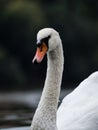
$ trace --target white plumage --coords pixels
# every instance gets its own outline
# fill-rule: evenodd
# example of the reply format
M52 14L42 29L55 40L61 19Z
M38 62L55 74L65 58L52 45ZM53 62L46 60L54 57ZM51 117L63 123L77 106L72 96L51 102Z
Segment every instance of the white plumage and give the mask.
M31 127L31 130L98 130L98 72L96 72L91 75L80 84L74 91L64 98L58 110L57 109L60 91L61 81L62 80L63 66L64 61L63 56L63 50L61 41L58 31L57 33L54 29L48 28L46 28L39 31L37 37L37 41L40 41L45 38L49 36L50 36L50 39L48 39L48 46L47 59L48 57L47 73L44 88L39 104L34 116ZM36 60L37 62L37 60L36 56L33 61Z
M58 110L57 115L57 122L58 130L98 130L98 72L95 72L86 79L71 93L64 98L61 105Z

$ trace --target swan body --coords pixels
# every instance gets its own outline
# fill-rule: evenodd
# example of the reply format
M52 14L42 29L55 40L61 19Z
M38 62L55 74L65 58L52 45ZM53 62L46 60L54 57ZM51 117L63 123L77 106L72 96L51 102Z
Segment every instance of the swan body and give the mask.
M51 28L47 28L40 30L37 35L37 51L35 56L32 62L36 62L40 63L44 56L46 52L47 54L47 60L48 58L47 67L47 71L45 83L41 98L34 116L33 119L31 126L31 130L98 130L98 93L98 72L96 72L91 75L80 84L74 91L64 98L60 106L57 111L60 92L61 87L60 89L62 79L63 67L64 63L63 50L62 43L58 32Z
M57 114L57 122L58 130L98 130L98 97L98 72L96 72L92 74L86 79L82 82L80 84L77 88L63 99L62 103L59 108Z

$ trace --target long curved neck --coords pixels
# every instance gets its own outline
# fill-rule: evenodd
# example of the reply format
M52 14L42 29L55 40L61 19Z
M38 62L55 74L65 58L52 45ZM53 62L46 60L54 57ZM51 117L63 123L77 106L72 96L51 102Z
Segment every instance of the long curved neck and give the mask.
M59 45L61 46L59 46L53 51L48 52L47 56L48 60L47 69L47 74L45 83L41 98L33 120L34 123L32 124L35 125L39 126L42 128L39 130L42 130L45 126L45 129L43 130L53 130L51 129L55 130L57 129L56 126L56 115L58 103L60 91L61 82L62 78L63 66L64 61L63 57L63 53L62 44Z
M48 104L46 105L50 108L50 112L51 114L51 109L53 110L54 107L55 109L54 113L57 110L58 100L60 92L62 76L63 68L63 55L62 46L59 46L59 47L55 49L56 50L50 52L47 54L48 60L47 70L47 74L45 84L45 86L42 94L41 101L40 100L41 104L43 103ZM49 111L48 108L47 110Z

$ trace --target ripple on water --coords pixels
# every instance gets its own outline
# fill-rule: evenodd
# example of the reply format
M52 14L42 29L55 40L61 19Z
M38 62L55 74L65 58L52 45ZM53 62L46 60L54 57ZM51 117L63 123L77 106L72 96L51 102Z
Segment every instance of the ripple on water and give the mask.
M30 126L34 111L36 110L34 109L33 109L24 104L21 104L17 103L17 104L13 102L14 103L0 103L0 128L7 128L17 126Z
M0 129L1 130L30 130L30 127L14 127L12 128Z

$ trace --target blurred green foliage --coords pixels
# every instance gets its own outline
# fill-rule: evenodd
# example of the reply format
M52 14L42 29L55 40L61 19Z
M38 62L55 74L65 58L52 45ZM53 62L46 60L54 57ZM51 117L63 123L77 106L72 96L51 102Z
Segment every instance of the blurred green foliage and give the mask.
M63 42L65 58L65 68L63 82L64 87L65 83L69 85L78 83L94 71L98 70L98 13L98 0L74 0L76 1L68 0L49 0L51 1L45 0L0 0L0 85L8 89L14 86L19 86L23 87L27 86L36 86L36 80L38 85L43 83L45 75L46 67L45 60L41 65L35 66L31 63L35 51L36 45L35 47L36 39L36 34L41 28L48 27L52 27L56 29L60 34Z

